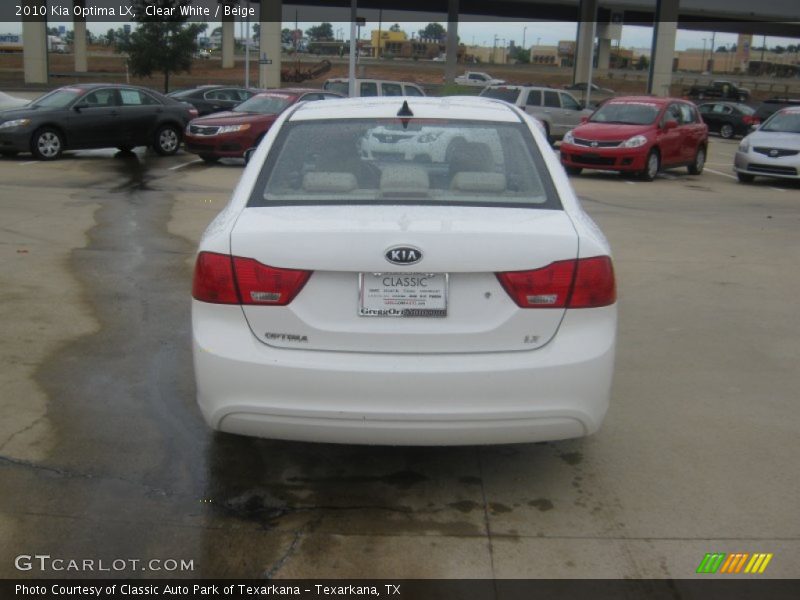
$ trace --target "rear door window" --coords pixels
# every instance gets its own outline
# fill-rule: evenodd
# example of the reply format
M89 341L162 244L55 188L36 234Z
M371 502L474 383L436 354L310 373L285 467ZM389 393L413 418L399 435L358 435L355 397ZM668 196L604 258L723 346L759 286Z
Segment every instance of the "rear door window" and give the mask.
M378 96L378 88L376 82L360 82L360 97L371 97Z
M560 107L559 97L557 92L553 91L544 91L544 107L553 107L557 108Z
M404 87L406 96L416 96L420 97L424 96L424 92L416 86L412 85L405 85Z
M390 83L382 83L382 96L403 96L401 84Z
M540 90L532 90L529 91L526 103L529 106L542 106L542 94Z
M578 102L568 94L564 93L560 93L562 108L575 111L580 110L580 106Z

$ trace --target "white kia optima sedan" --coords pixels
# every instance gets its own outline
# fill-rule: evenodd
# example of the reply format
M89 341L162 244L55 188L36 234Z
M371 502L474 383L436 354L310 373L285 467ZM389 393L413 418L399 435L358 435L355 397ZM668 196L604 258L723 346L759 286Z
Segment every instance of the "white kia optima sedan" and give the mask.
M617 319L615 281L608 243L582 209L558 160L533 119L515 107L499 101L475 98L409 98L385 97L301 103L287 110L275 123L250 160L228 205L208 228L199 246L193 284L193 347L199 406L212 429L269 438L324 442L415 445L485 444L555 440L584 436L598 430L608 406L613 370ZM452 142L451 151L424 161L399 155L365 157L361 151L363 140L387 128L414 132L435 124Z

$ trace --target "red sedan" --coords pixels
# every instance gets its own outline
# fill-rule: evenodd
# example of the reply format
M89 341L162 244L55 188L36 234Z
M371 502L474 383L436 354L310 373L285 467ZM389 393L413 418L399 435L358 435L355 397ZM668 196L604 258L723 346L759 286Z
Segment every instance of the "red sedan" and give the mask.
M561 161L569 175L578 175L585 168L634 173L651 182L662 169L686 166L691 174L699 174L703 170L707 154L708 128L701 118L695 105L679 98L637 97L620 97L608 100L584 123L566 134L560 148Z
M338 94L321 90L299 88L274 89L255 95L227 112L218 113L195 119L190 122L185 133L186 150L199 155L205 162L212 163L224 157L233 158L242 158L247 150L257 145L281 113L296 102L341 98Z

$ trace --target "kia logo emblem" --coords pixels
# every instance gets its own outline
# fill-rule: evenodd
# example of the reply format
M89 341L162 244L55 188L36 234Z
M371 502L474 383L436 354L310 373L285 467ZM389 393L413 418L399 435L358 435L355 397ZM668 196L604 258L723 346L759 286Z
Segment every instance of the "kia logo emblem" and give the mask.
M418 263L422 258L422 252L417 248L409 246L395 246L390 248L386 251L384 256L388 262L399 265L412 265Z
M592 147L598 147L599 143L597 141L593 141L591 144Z

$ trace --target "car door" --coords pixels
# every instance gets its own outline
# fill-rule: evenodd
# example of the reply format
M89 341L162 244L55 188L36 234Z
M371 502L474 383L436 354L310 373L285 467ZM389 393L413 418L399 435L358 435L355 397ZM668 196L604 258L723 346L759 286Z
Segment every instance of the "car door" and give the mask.
M708 103L699 106L698 109L704 121L708 126L711 131L718 131L720 126L720 112L718 109L719 105L715 103Z
M705 126L699 116L695 106L686 102L682 102L678 105L681 116L681 120L678 129L681 136L681 158L682 162L689 163L693 161L698 148L702 144L705 133ZM724 106L724 109L731 110L729 106Z
M559 119L563 127L565 132L576 127L581 124L581 119L584 114L583 108L579 102L572 96L568 93L564 92L559 92L561 104L561 110L559 113Z
M561 105L558 91L543 90L542 94L543 98L543 103L541 111L545 114L549 123L550 131L551 135L555 137L560 137L564 135L569 128L563 124L563 117L561 114Z
M151 143L159 116L163 111L163 105L155 98L139 89L121 88L119 92L120 99L119 120L119 134L118 141L113 145L130 146L145 145Z
M662 165L671 165L683 162L683 151L681 145L681 114L679 106L674 102L667 107L659 122L661 130L659 137L659 146L661 154L661 161ZM669 121L674 121L677 125L675 128L667 129L665 124Z
M99 88L91 91L83 96L73 105L73 109L66 120L65 127L68 146L72 148L96 148L113 146L119 135L119 99L117 90L113 88Z

